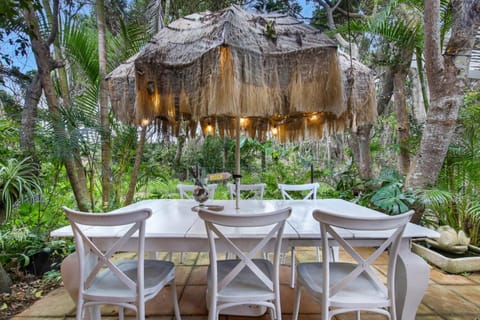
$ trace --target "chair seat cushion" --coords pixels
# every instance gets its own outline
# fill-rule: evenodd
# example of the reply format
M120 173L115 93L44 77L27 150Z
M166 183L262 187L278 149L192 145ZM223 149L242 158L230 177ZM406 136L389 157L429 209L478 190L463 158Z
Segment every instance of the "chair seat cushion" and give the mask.
M117 300L126 300L135 301L136 297L135 289L134 291L127 286L113 273L109 269L105 269L103 272L99 273L85 293L86 297L90 296L103 297L108 300L114 301ZM168 261L152 260L144 260L144 289L147 296L156 293L175 277L175 267L173 263ZM137 280L137 260L125 260L116 264L129 278L136 282ZM115 299L108 298L115 295Z
M270 289L247 267L245 267L234 280L219 292L218 296L219 300L238 302L246 299L247 301L264 300L273 299L274 296L271 289ZM240 260L222 260L217 262L218 270L218 276L219 282L238 264ZM269 279L272 279L273 275L273 266L271 262L265 259L254 259L252 260ZM210 265L209 267L208 276L209 286L211 288L210 269Z
M380 290L364 271L355 280L344 287L331 298L331 305L341 307L344 303L349 305L356 304L368 307L371 305L378 306L383 305L388 306L388 298L384 293L384 291ZM319 301L323 293L323 263L314 262L316 263L302 263L297 266L297 281L305 288ZM335 263L330 263L330 286L334 285L344 278L353 270L358 266L354 264L337 262Z

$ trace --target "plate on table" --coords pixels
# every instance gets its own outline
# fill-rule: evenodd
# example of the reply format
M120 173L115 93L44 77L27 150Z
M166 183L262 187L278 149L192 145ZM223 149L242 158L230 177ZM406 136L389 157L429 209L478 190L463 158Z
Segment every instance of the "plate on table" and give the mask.
M192 211L198 212L200 209L201 208L211 211L222 211L224 210L224 206L218 205L198 205L193 207L192 206Z

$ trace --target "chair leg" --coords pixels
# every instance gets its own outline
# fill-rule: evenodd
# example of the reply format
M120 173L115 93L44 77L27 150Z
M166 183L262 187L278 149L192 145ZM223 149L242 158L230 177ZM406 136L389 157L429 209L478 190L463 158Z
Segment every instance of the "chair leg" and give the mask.
M118 312L119 320L124 320L124 307L120 306L119 305Z
M301 296L301 287L297 285L296 294L294 306L292 317L292 320L296 320L298 319L299 311Z
M82 314L84 311L87 316L87 311L89 310L84 310L83 303L82 301L78 301L77 303L76 314L76 320L81 320L83 319Z
M270 320L275 320L276 316L276 313L274 308L270 308L269 311L270 316Z
M361 319L360 316L360 311L356 311L356 320L360 320Z
M331 258L332 262L338 262L339 260L339 247L337 246L332 246L331 248L330 246L331 254Z
M295 251L295 247L292 247L291 250L291 272L290 287L293 288L295 287L295 280L296 264Z
M170 283L171 288L172 292L173 302L175 317L176 320L181 320L181 317L178 302L178 298L175 281L173 279Z

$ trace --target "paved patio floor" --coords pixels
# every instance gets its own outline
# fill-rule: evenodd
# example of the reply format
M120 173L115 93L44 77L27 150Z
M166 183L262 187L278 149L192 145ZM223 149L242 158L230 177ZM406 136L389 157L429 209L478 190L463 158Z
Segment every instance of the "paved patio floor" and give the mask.
M431 269L429 286L417 312L416 319L423 320L437 319L460 320L480 320L480 273L473 273L458 275L447 274L433 267ZM179 263L179 255L175 253L174 258L177 265L177 276L176 280L179 297L179 304L183 320L203 320L208 318L208 313L205 305L206 273L208 262L208 256L204 253L186 253L182 264ZM75 319L75 304L63 287L50 293L12 320L22 320ZM173 319L173 310L169 288L165 288L154 300L147 302L147 311L148 319L162 320ZM291 319L293 307L295 290L289 287L290 266L286 265L282 267L281 282L281 295L282 315L285 320ZM302 299L299 320L305 320L320 319L320 306L305 295ZM307 248L297 248L297 261L315 261L315 251ZM109 320L118 318L114 307L107 306L102 309L103 319ZM231 320L254 319L267 320L271 317L267 314L256 318L232 316L221 316L220 320ZM376 267L380 274L385 274L387 260L385 256L377 261ZM362 319L367 320L386 319L379 315L369 314L362 314ZM342 315L335 318L339 320L355 319L354 315ZM135 319L134 315L127 311L128 319Z

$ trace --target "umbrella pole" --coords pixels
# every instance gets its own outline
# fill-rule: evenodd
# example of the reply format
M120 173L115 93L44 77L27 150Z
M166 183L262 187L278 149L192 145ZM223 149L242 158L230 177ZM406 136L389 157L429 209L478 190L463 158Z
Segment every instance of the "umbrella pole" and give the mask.
M236 134L235 155L235 172L234 176L235 182L236 206L236 209L239 209L240 189L240 177L241 179L240 170L240 116L236 116Z

